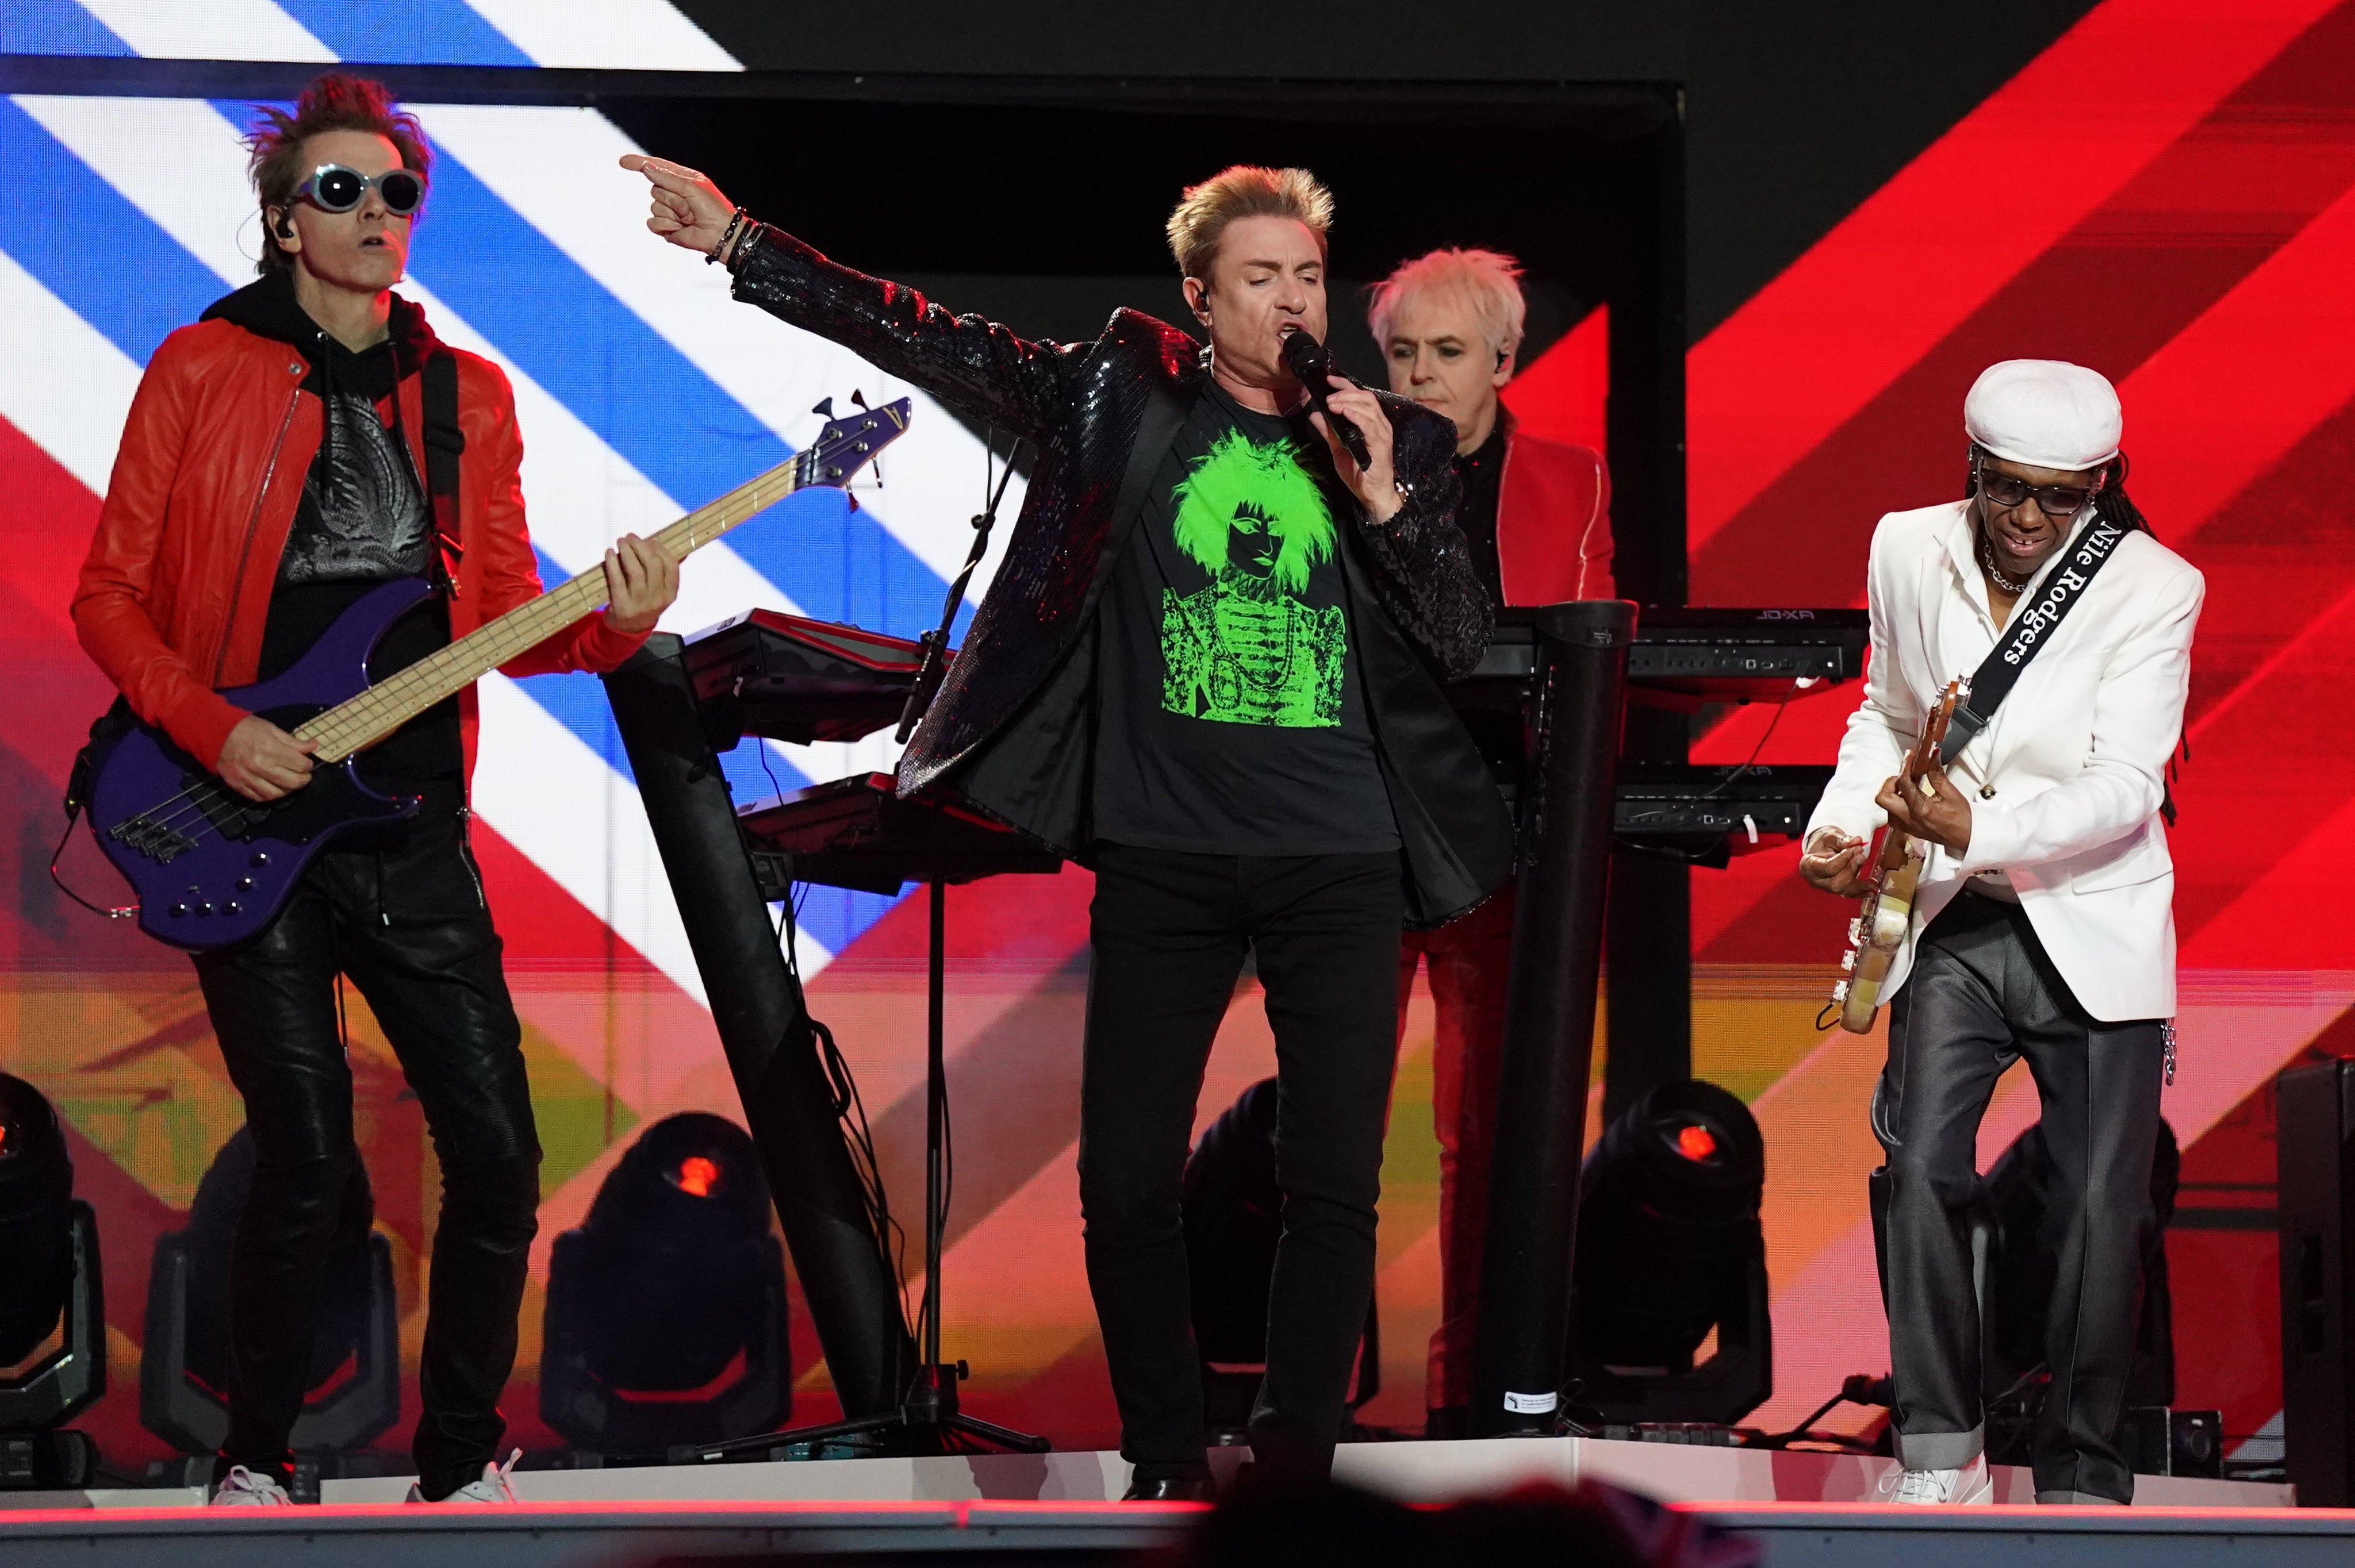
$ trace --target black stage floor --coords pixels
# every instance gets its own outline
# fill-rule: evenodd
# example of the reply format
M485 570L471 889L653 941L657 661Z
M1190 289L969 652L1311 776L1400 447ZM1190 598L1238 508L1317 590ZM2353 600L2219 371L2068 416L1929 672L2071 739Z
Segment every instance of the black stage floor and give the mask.
M1199 1510L1178 1505L961 1501L957 1502L539 1504L447 1510L368 1504L234 1512L179 1508L27 1511L0 1516L0 1562L11 1568L127 1568L132 1563L207 1568L622 1568L625 1565L799 1562L1052 1563L1063 1567L1176 1556ZM1993 1508L1928 1510L1787 1503L1679 1505L1758 1539L1772 1568L1987 1568L2040 1563L2109 1568L2182 1568L2218 1563L2342 1564L2355 1557L2355 1511L2310 1510L2078 1509Z

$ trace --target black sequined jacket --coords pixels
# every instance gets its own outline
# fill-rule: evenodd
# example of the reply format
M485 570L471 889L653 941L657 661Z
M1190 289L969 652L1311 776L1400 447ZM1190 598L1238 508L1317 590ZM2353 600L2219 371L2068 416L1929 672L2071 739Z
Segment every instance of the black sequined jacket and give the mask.
M903 796L947 777L974 803L1071 858L1089 858L1096 603L1150 484L1208 373L1193 338L1142 313L1122 309L1091 344L1035 343L977 316L954 316L911 289L842 268L782 231L758 225L730 258L735 296L838 344L972 417L1031 440L1037 454L1022 509L991 588L898 770ZM1409 922L1433 926L1463 913L1501 885L1512 873L1512 821L1487 768L1443 693L1441 681L1466 673L1482 656L1494 615L1455 523L1454 426L1443 417L1381 393L1394 431L1394 470L1410 493L1402 509L1384 525L1359 515L1342 557L1366 670L1369 713L1402 841Z

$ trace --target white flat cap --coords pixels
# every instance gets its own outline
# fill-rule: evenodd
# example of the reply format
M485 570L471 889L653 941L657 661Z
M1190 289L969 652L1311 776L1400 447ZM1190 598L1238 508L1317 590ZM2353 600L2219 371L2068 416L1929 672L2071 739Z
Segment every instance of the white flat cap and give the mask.
M2102 465L2118 454L2122 432L2122 410L2116 392L2108 379L2090 368L2062 361L2019 359L1991 365L1976 381L1966 398L1965 419L1967 437L1993 456L2027 465L2056 470L2081 471Z

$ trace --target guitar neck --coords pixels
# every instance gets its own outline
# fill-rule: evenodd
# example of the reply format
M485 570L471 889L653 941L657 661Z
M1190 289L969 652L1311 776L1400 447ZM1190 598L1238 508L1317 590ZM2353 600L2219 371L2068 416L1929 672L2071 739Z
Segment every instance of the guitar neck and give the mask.
M317 742L314 757L321 763L339 762L389 735L404 723L600 608L609 598L602 564L487 623L340 705L295 727L296 736ZM799 488L799 458L783 463L658 531L648 542L679 561Z

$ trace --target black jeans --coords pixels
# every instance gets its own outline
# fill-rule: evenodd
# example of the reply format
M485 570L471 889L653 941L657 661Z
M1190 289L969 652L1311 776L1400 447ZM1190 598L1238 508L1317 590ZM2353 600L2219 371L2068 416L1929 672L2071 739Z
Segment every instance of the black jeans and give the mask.
M1275 858L1203 854L1099 845L1092 916L1092 956L1085 1033L1080 1171L1088 1272L1123 1426L1123 1454L1148 1478L1199 1467L1205 1457L1204 1414L1181 1219L1181 1181L1208 1055L1248 948L1255 952L1278 1056L1280 1092L1276 1155L1284 1222L1271 1287L1266 1373L1250 1427L1255 1457L1271 1465L1328 1469L1372 1287L1380 1161L1393 1057L1403 885L1397 853Z
M2130 1502L2134 1480L2116 1444L2138 1319L2142 1246L2159 1107L2164 1044L2159 1022L2096 1022L2077 1003L2019 906L1965 892L1924 932L1915 969L1891 1003L1889 1062L1875 1098L1874 1127L1888 1153L1887 1283L1899 1455L1909 1468L1966 1466L1983 1447L1980 1330L1964 1212L1979 1195L1976 1134L2000 1073L2024 1056L2039 1087L2044 1137L2058 1172L2042 1235L2055 1246L2057 1269L2045 1320L2046 1360L2052 1375L2032 1445L2039 1501Z
M422 1494L435 1499L478 1478L506 1430L496 1403L513 1366L528 1251L536 1231L538 1153L517 1019L501 968L501 949L464 838L464 818L445 812L356 832L315 858L279 916L250 943L195 958L214 1029L255 1139L257 1165L232 1263L230 1428L220 1461L285 1475L290 1433L304 1396L318 1275L355 1161L351 1076L339 1033L334 981L339 969L356 984L383 1028L421 1106L443 1175L420 1380L422 1410L413 1442Z

